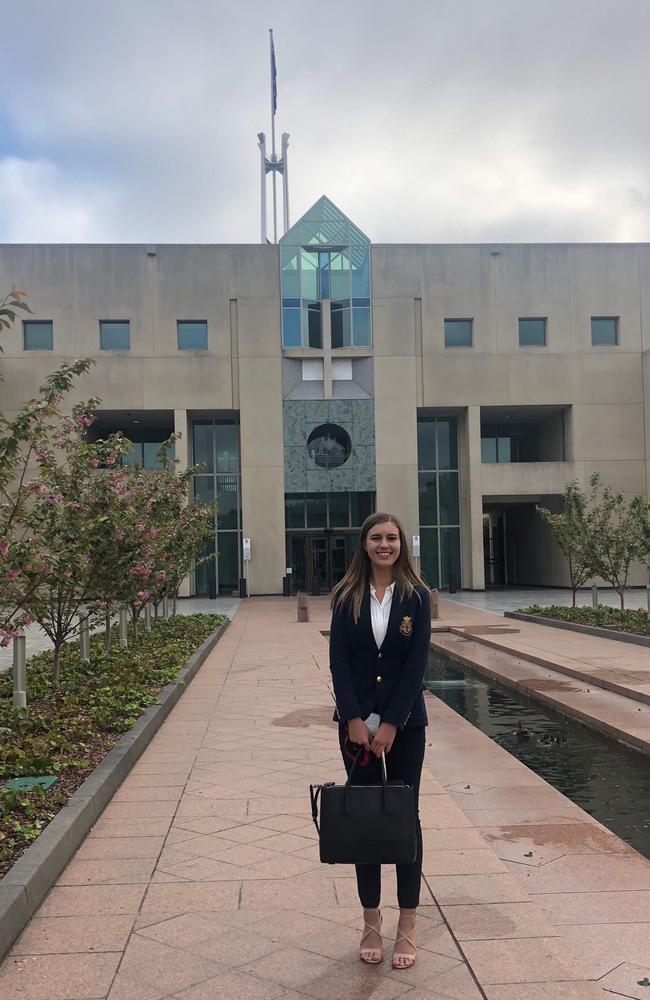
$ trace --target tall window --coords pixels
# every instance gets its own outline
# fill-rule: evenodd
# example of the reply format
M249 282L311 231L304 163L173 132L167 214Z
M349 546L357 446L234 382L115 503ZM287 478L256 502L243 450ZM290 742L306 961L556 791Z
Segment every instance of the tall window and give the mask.
M208 346L208 338L207 321L177 321L177 338L179 350L207 350Z
M619 317L591 317L591 338L592 346L618 346L618 333Z
M444 319L444 342L446 348L461 348L466 347L471 348L473 345L473 323L472 319Z
M546 318L519 318L519 347L525 347L546 346L546 330L547 322Z
M210 593L231 594L238 588L241 572L241 495L239 449L239 426L233 422L225 422L217 420L198 420L193 423L193 463L199 465L200 469L194 477L194 496L199 502L207 504L217 503L213 538L208 541L203 554L215 557L197 568L195 576L196 593L203 596Z
M127 320L123 321L100 321L100 346L101 350L130 350L130 322Z
M370 261L369 240L326 198L322 198L280 241L283 347L323 347L323 315L329 305L332 348L370 346L372 341L370 295Z
M419 508L422 571L430 587L447 587L451 584L460 585L460 531L457 421L455 417L430 417L420 416L417 425Z
M23 321L23 340L24 350L53 350L53 321Z

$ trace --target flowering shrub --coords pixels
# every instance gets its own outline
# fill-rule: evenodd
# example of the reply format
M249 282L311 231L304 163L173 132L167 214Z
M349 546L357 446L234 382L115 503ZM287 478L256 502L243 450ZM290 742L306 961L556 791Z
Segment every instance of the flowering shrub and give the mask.
M37 622L53 643L53 683L59 683L61 651L66 641L76 634L84 617L92 627L103 616L110 636L110 615L117 605L130 605L134 623L147 601L159 601L164 594L174 595L212 530L214 507L189 504L189 486L194 469L178 473L168 456L173 438L161 448L162 468L152 470L120 465L120 458L130 450L130 442L120 433L92 442L85 437L93 422L92 412L100 403L96 398L76 406L68 417L60 414L61 399L71 387L75 377L87 371L92 361L78 361L55 372L41 389L39 398L26 404L14 421L0 420L0 645L8 645L31 621Z

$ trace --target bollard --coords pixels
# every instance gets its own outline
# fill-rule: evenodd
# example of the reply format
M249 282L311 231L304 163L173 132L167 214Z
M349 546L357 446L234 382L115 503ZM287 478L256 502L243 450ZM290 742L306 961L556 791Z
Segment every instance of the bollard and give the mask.
M596 585L592 585L592 607L596 610L598 607L598 589Z
M144 625L146 631L151 631L151 603L146 603L144 610Z
M24 635L14 638L13 651L13 707L26 708L26 640Z
M297 622L310 622L310 605L309 594L300 591L297 595Z
M169 615L169 602L167 594L165 594L162 599L162 608L163 618L168 621Z
M87 616L80 620L79 627L80 658L82 662L90 663L90 643L89 620Z
M128 648L127 619L127 611L126 607L121 607L119 610L119 644L120 648Z
M430 592L431 614L432 620L439 619L440 615L439 606L439 593L438 589L432 589Z

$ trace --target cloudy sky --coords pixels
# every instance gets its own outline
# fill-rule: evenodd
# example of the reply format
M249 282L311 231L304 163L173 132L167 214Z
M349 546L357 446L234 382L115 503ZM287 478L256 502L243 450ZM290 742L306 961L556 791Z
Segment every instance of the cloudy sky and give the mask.
M278 133L290 132L291 213L293 221L324 192L376 242L591 241L650 241L650 0L330 0L322 4L289 0L23 0L3 7L0 76L0 240L8 242L257 242L259 238L259 130L270 133L268 27L274 27L278 70Z

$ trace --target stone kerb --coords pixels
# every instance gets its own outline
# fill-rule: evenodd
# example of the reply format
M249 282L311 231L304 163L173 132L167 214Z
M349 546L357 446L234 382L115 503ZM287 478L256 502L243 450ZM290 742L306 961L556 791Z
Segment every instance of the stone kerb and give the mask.
M176 678L161 691L157 702L149 707L130 730L124 735L83 783L60 811L0 882L0 961L9 950L73 856L123 780L146 748L230 623L225 622L192 654Z

